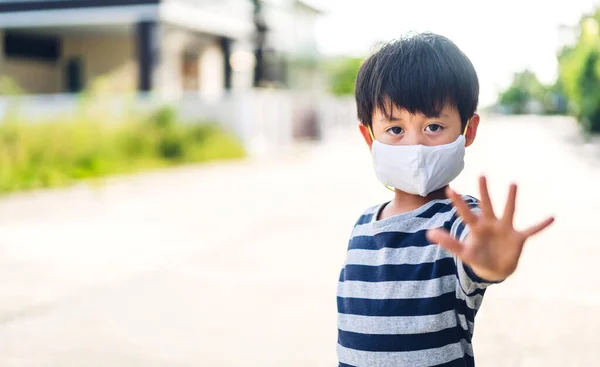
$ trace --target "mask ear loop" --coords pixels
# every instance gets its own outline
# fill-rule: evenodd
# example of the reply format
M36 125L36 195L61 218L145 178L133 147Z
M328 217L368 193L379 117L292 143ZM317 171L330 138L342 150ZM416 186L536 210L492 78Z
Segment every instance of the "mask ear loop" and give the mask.
M373 142L376 140L373 133L371 126L368 126L368 130Z
M462 135L466 137L466 133L468 129L471 119L468 119L466 124L465 127L465 128Z
M368 126L368 130L370 135L372 139L372 145L376 140L373 133L371 126ZM387 189L393 192L395 192L395 189L392 187L385 185L384 185Z

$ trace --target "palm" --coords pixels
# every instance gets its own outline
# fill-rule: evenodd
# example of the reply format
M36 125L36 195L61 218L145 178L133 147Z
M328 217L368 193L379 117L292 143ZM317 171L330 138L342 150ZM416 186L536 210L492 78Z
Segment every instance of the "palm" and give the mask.
M431 241L437 243L456 254L461 260L470 266L478 276L491 281L504 279L515 271L523 247L527 239L546 228L553 222L554 218L549 218L524 231L514 230L513 223L516 201L517 185L511 185L505 209L502 218L496 217L490 199L485 177L481 177L480 182L481 202L480 200L481 215L477 215L471 211L467 205L457 193L448 188L448 194L464 222L470 227L470 231L464 243L459 242L448 233L440 229L429 231L428 236Z
M494 272L494 273L510 275L516 268L526 237L512 228L512 225L506 228L500 221L496 222L490 221L480 217L476 221L471 227L471 231L464 243L464 250L461 256L462 260L474 267L480 269L484 269L484 273ZM486 275L480 270L478 275L487 280Z

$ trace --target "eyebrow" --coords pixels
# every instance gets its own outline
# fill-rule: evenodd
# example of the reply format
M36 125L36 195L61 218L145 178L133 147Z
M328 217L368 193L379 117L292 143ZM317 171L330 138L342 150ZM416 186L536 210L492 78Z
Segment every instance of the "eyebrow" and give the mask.
M395 122L402 121L404 120L400 117L395 116L391 115L389 119L384 116L383 115L380 119L381 122ZM437 116L431 116L428 118L436 118L441 117L450 118L450 116L448 114L442 113Z
M395 122L402 121L404 120L400 117L395 116L391 115L388 119L386 116L382 116L380 119L381 122Z

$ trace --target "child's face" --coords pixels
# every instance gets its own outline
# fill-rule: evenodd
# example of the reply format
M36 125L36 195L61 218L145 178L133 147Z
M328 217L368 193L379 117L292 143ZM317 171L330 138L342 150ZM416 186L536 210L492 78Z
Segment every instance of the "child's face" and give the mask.
M404 110L393 107L390 120L385 115L381 110L377 109L374 111L372 121L372 128L375 139L384 144L391 145L419 145L432 146L449 144L455 141L463 132L460 115L455 107L447 107L443 108L439 117L434 118L430 118L420 113L413 115ZM466 141L466 146L471 145L475 138L480 116L474 115L471 119L465 135ZM371 137L367 127L361 124L361 131L365 140L370 147L372 143Z

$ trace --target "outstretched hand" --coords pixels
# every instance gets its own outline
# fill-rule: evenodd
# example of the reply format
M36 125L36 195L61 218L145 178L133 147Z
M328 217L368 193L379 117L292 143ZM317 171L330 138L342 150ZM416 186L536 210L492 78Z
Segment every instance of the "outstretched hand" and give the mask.
M470 232L462 243L455 239L446 231L442 229L435 229L428 231L427 236L432 243L437 243L453 253L472 269L476 275L488 281L502 281L515 271L524 245L527 239L543 230L553 223L555 218L551 217L523 231L514 230L513 223L516 201L517 186L513 183L510 187L508 197L502 218L496 218L490 199L485 176L481 177L479 181L481 199L480 203L481 215L476 215L458 194L448 187L447 194L456 208L458 214L470 228Z

